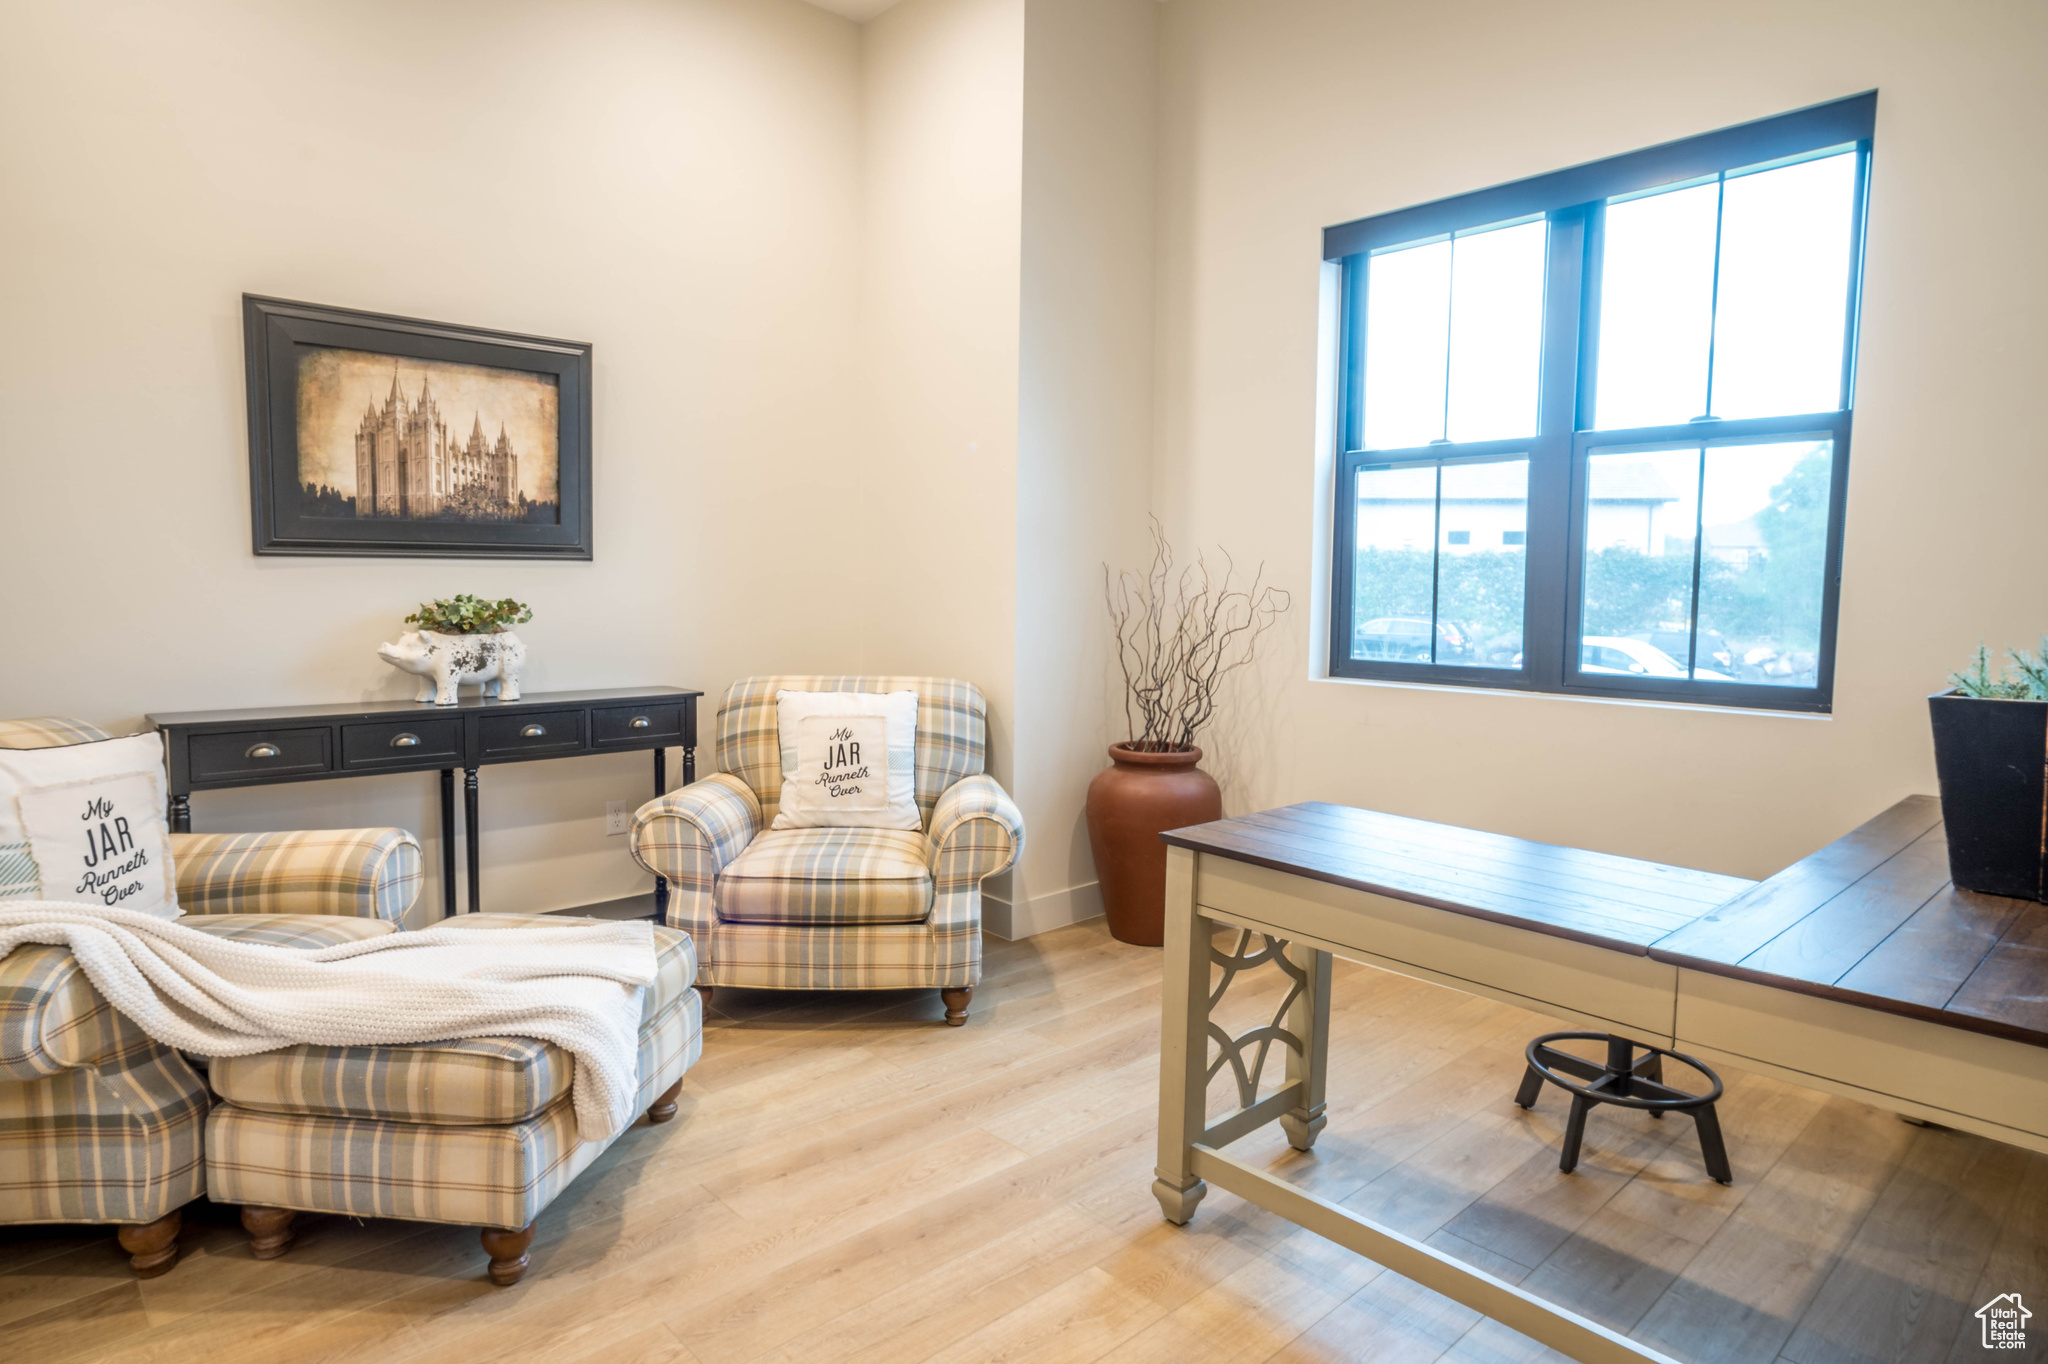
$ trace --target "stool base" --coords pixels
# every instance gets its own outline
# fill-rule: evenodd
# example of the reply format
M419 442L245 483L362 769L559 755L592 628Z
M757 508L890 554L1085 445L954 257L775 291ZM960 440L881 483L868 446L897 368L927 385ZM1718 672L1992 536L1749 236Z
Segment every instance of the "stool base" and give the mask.
M1520 1108L1532 1109L1546 1081L1572 1094L1559 1160L1560 1171L1570 1174L1579 1162L1587 1115L1594 1106L1605 1104L1643 1109L1660 1119L1666 1111L1688 1112L1694 1119L1705 1169L1716 1182L1732 1185L1732 1172L1714 1105L1724 1089L1716 1073L1693 1058L1610 1034L1565 1032L1542 1035L1528 1044L1526 1072L1514 1100ZM1712 1089L1699 1095L1663 1084L1663 1060L1667 1055L1707 1077ZM1604 1042L1608 1056L1604 1065L1556 1049L1550 1044L1569 1039Z

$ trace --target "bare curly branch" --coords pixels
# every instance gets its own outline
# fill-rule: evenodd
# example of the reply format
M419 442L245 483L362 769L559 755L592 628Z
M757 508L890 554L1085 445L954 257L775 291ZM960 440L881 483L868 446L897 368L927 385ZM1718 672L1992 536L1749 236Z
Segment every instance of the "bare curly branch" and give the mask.
M1292 605L1289 592L1266 583L1262 563L1247 587L1234 587L1237 565L1226 552L1221 582L1215 580L1204 554L1175 574L1173 551L1155 517L1150 525L1154 553L1145 573L1116 573L1104 564L1105 599L1123 680L1126 723L1131 745L1141 751L1185 751L1214 716L1223 679L1254 661L1260 639Z

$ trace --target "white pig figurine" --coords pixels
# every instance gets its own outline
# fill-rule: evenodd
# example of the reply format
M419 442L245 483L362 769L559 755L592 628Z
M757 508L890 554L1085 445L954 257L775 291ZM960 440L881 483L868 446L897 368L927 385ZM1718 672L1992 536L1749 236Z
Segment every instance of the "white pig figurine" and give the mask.
M402 671L421 675L416 701L432 700L440 706L456 705L458 685L482 682L484 693L506 701L518 701L526 647L513 632L452 635L423 630L405 633L396 642L379 645L378 657Z

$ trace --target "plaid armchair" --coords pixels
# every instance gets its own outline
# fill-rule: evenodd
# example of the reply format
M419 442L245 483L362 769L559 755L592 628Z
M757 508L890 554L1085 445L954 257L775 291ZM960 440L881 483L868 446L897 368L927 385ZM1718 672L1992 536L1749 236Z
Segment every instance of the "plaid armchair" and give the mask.
M121 1224L120 1239L139 1278L164 1273L176 1260L181 1207L205 1192L202 1134L209 1106L208 1086L185 1057L145 1036L101 998L65 948L30 944L0 958L0 1223L80 1222ZM421 848L411 834L396 828L289 833L171 835L170 851L184 924L226 937L314 948L390 932L418 895L422 876ZM110 737L93 727L62 719L0 721L0 748L58 747Z
M669 926L686 930L698 946L698 988L707 995L717 985L781 989L939 988L949 1024L963 1025L971 992L980 977L982 880L1010 868L1023 844L1022 816L1014 803L986 773L986 701L977 686L954 679L870 676L773 676L742 679L728 690L717 713L717 756L721 772L641 806L632 825L631 852L639 865L670 881ZM914 795L924 826L916 831L848 828L772 830L782 785L777 691L918 692Z

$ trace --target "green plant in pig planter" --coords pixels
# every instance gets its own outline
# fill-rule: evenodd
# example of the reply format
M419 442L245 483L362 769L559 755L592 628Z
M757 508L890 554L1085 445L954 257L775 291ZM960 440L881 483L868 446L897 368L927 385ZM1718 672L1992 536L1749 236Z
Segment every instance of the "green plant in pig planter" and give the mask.
M527 647L509 627L532 620L532 608L511 598L488 601L466 594L424 603L404 621L420 627L378 647L378 656L395 668L421 677L416 700L443 706L456 705L458 686L481 683L485 695L508 701L518 700Z

